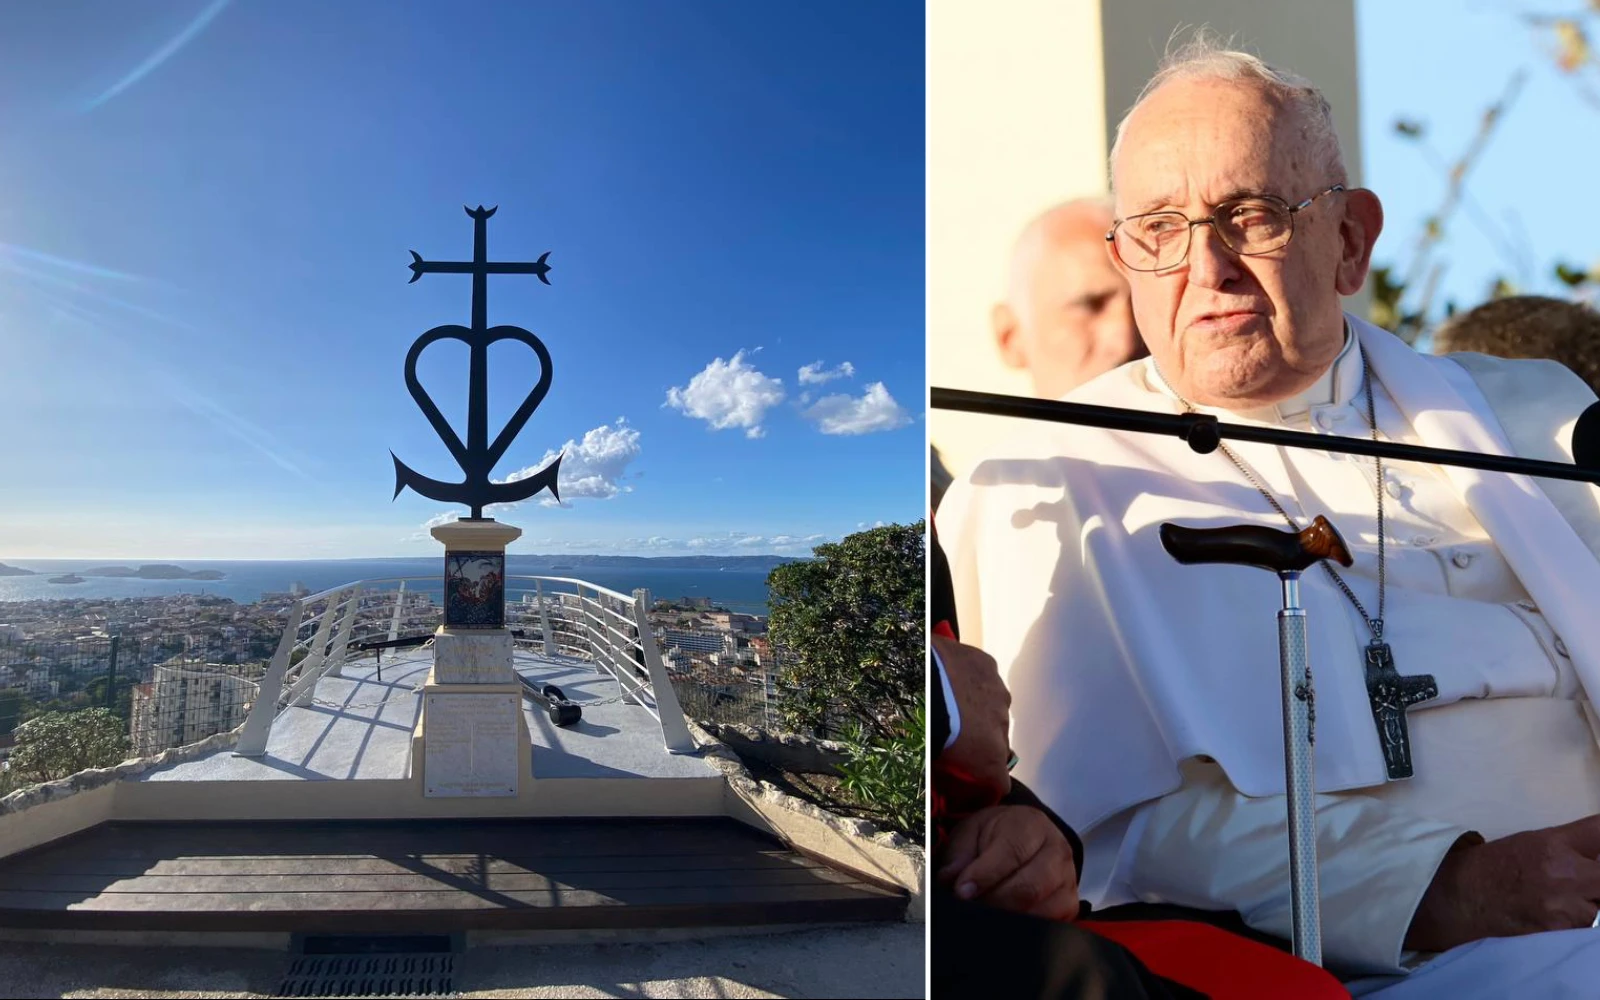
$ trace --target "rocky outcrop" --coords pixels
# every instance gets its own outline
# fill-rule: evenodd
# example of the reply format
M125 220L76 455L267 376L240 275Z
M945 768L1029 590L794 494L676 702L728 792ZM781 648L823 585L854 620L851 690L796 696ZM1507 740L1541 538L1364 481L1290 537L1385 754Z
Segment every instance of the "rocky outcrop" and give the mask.
M0 815L22 812L37 805L62 799L78 793L165 766L177 764L200 758L236 746L242 726L231 731L217 734L195 743L180 747L170 748L155 756L130 759L112 767L85 770L64 778L19 789L0 799Z
M757 760L769 766L795 774L838 774L838 768L846 759L843 744L792 733L776 733L740 724L700 723L705 732L747 760Z

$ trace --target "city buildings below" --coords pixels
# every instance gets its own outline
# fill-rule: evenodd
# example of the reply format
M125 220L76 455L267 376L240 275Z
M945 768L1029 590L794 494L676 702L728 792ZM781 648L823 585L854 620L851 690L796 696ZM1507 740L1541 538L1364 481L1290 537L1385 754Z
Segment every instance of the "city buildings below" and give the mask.
M40 712L108 706L127 721L130 746L141 755L196 741L240 724L255 696L255 685L276 649L287 615L306 589L297 583L292 590L265 594L253 604L200 595L117 598L67 598L6 603L0 611L0 754L9 744L14 726ZM769 641L766 617L719 608L709 597L655 601L646 620L686 711L696 718L772 726L781 676L794 657ZM407 589L397 607L395 590L366 591L351 642L431 635L440 623L441 609L429 592ZM551 628L568 643L584 644L594 627L596 604L615 603L604 595L568 593L546 593ZM542 629L534 593L524 593L507 606L512 627L522 631ZM643 665L642 654L630 637L614 636L620 653Z
M244 721L259 689L259 676L264 668L252 671L254 678L234 665L169 663L156 667L152 681L133 686L130 723L132 750L137 757L150 756L170 747L183 746L232 729Z

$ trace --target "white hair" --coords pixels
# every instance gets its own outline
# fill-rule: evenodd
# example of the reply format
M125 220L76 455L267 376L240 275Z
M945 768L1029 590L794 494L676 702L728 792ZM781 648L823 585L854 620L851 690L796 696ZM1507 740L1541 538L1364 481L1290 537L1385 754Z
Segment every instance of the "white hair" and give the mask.
M1127 123L1137 109L1162 86L1173 81L1203 79L1259 82L1269 94L1281 101L1299 124L1301 138L1310 155L1310 162L1325 171L1327 183L1345 183L1348 177L1329 101L1315 85L1300 75L1271 66L1254 55L1227 47L1231 45L1203 27L1188 41L1175 48L1170 47L1161 64L1118 124L1109 159L1113 186L1115 182L1115 168Z

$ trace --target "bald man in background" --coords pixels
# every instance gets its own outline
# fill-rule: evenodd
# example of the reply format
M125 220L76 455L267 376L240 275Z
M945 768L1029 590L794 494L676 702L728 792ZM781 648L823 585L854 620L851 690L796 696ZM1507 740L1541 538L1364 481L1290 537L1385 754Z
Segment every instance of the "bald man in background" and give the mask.
M1002 360L1007 366L1030 373L1036 396L1055 399L1103 373L1148 354L1135 326L1127 283L1113 266L1107 254L1105 236L1114 219L1106 199L1081 199L1057 205L1033 220L1020 236L1013 252L1008 299L992 308L991 323Z

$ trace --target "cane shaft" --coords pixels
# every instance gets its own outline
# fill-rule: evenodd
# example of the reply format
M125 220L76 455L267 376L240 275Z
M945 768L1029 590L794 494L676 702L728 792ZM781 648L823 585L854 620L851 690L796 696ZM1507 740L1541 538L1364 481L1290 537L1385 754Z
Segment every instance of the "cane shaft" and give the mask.
M1321 966L1321 946L1313 764L1314 704L1306 645L1305 612L1297 607L1287 607L1279 613L1280 656L1282 671L1282 692L1291 887L1293 948L1297 957Z

